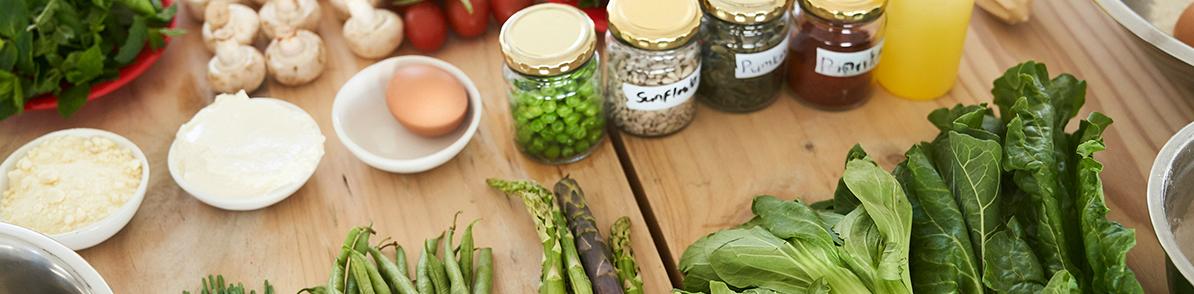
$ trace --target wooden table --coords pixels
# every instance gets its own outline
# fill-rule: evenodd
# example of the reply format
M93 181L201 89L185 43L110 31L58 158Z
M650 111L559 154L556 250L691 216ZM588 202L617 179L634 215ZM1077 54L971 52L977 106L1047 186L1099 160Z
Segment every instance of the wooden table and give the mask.
M1101 111L1116 119L1105 139L1109 149L1097 157L1107 165L1103 177L1112 219L1136 230L1138 244L1129 255L1129 263L1149 293L1165 293L1164 255L1152 231L1145 202L1147 177L1156 153L1174 132L1194 119L1194 74L1177 60L1162 55L1121 28L1091 1L1076 0L1036 1L1032 21L1015 26L1004 25L989 14L975 10L968 35L958 83L948 96L928 103L897 99L880 90L865 107L846 112L823 112L801 105L786 92L773 107L747 115L721 113L702 106L694 123L679 134L656 140L621 136L626 169L636 178L631 180L649 219L658 225L653 231L674 283L679 281L675 265L686 246L712 231L742 223L750 217L750 201L755 195L769 194L812 201L830 198L840 174L847 149L859 142L888 170L903 159L903 152L915 142L931 140L937 131L925 118L931 110L960 103L991 102L991 83L1007 68L1030 58L1048 64L1052 75L1066 71L1088 81L1087 104L1079 118L1091 111Z
M537 285L541 251L530 219L519 201L508 199L483 185L485 177L529 178L550 184L567 173L579 179L604 230L618 216L629 215L634 222L634 246L650 293L664 293L680 278L674 267L685 247L701 236L748 219L751 196L764 193L815 200L828 198L842 170L842 158L851 144L862 143L886 168L901 160L905 148L937 132L923 117L932 109L960 103L988 102L991 81L1011 65L1031 58L1046 63L1054 73L1069 72L1089 81L1087 111L1101 111L1118 120L1107 135L1108 151L1098 156L1107 166L1104 177L1112 218L1137 230L1138 244L1128 260L1149 293L1165 293L1162 252L1150 228L1145 201L1146 174L1157 151L1170 135L1194 118L1192 70L1142 44L1086 0L1038 1L1032 22L1006 27L984 12L975 11L957 86L947 97L929 103L900 100L880 91L865 107L847 112L825 112L809 109L787 96L763 111L747 115L720 113L701 106L698 120L680 134L656 139L616 136L588 159L573 165L545 166L520 156L511 142L507 104L499 72L502 66L494 28L480 40L451 40L447 47L433 56L453 62L473 78L485 99L483 126L460 156L434 171L412 175L391 174L372 169L350 155L331 130L330 107L336 90L355 72L373 62L350 55L339 33L340 24L327 17L319 29L329 47L329 67L322 77L307 86L286 87L270 82L253 96L279 97L299 105L315 117L328 139L325 157L312 180L294 196L270 208L249 212L227 212L203 204L176 187L166 171L165 154L178 126L213 99L203 75L210 54L201 47L197 24L181 12L179 24L192 33L175 40L159 63L135 82L105 98L88 104L77 116L65 120L53 112L33 112L0 122L0 155L5 155L29 140L55 129L90 127L116 131L140 145L151 161L151 188L138 214L122 232L99 246L81 252L119 293L167 293L196 288L202 275L218 273L254 284L268 277L284 294L325 281L334 253L348 227L372 222L381 233L411 247L449 226L457 210L463 220L482 218L477 228L478 244L495 248L497 293L530 293ZM415 54L407 45L398 54Z

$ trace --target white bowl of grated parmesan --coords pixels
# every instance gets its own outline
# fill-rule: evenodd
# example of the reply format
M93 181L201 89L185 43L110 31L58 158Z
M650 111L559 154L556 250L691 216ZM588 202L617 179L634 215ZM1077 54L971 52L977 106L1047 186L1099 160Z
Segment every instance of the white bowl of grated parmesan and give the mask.
M122 136L98 129L77 128L56 131L35 139L13 152L0 166L0 221L28 228L47 235L73 250L82 250L101 243L114 235L127 225L141 204L147 189L150 171L148 161L138 146Z

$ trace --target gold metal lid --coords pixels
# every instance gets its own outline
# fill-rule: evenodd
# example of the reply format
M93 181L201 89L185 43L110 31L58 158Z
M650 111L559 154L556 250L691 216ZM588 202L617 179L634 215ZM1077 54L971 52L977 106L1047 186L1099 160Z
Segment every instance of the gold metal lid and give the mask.
M597 40L593 22L580 10L571 6L553 3L546 3L528 7L512 15L501 29L499 40L504 59L509 67L518 72L529 75L544 76L557 75L572 71L587 62L594 54Z
M609 15L609 30L611 34L635 47L651 50L663 50L676 48L684 45L698 34L701 18L701 12L696 0L612 0L606 8Z
M733 23L746 25L766 22L782 16L787 10L791 0L700 0L702 5L706 12L721 20Z
M883 12L887 0L799 0L803 11L824 19L851 23L869 21L878 18Z

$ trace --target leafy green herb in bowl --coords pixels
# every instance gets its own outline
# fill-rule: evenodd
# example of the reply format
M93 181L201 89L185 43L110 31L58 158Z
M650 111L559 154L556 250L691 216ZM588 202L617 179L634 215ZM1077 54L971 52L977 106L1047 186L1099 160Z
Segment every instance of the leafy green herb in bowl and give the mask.
M155 50L164 46L168 36L176 35L182 32L170 28L176 8L167 0L55 0L0 0L0 40L0 120L22 112L30 103L51 95L57 97L56 103L38 103L38 105L56 105L60 114L68 116L79 110L87 100L97 83L120 78L124 72L122 68L137 67L142 70L148 65L132 66L137 63L152 63L146 58L139 58L143 52L161 53ZM147 45L154 50L144 51ZM122 80L132 78L126 75Z

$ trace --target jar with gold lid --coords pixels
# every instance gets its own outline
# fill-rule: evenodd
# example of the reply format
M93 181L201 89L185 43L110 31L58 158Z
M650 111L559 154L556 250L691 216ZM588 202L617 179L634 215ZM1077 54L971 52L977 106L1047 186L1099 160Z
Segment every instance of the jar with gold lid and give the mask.
M788 50L789 24L787 13L792 0L700 0L705 13L701 34L703 62L701 72L700 100L716 109L733 112L748 112L761 109L774 102L783 83L785 71L783 66Z
M606 111L600 85L599 59L595 49L597 39L593 23L581 10L568 5L545 3L526 8L513 15L502 27L499 40L505 63L503 74L507 83L516 145L520 151L533 159L550 164L575 162L589 155L605 137Z
M641 136L661 136L675 133L690 124L695 117L696 111L694 96L700 83L701 58L699 45L695 38L699 31L702 11L695 0L614 0L608 4L609 21L604 62L606 82L605 87L611 120L625 132Z
M789 85L796 97L810 106L832 110L841 110L856 107L866 102L872 93L872 71L878 64L883 42L885 0L797 0L800 4L793 14L795 24L788 64Z

